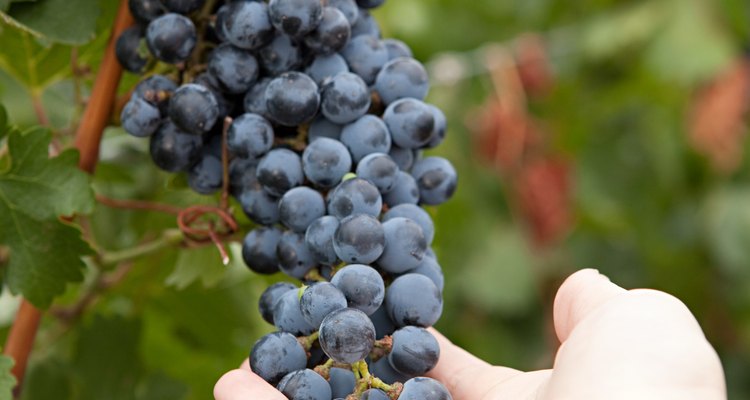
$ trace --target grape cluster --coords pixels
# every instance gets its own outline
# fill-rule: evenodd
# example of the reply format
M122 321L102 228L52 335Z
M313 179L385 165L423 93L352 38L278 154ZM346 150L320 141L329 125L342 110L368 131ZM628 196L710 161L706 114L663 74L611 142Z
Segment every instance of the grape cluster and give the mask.
M430 88L426 70L402 41L381 38L379 26L369 12L385 0L232 0L129 0L130 9L139 24L125 31L117 40L116 55L126 70L149 75L137 85L121 116L122 125L129 134L150 139L150 153L155 165L168 172L186 173L189 186L198 193L211 194L221 190L227 175L229 191L247 216L259 225L245 236L241 253L249 269L263 275L281 272L302 282L300 286L285 282L272 285L260 296L259 313L278 330L259 339L252 348L250 359L252 370L291 399L451 399L449 392L437 381L421 377L435 366L439 357L438 342L426 328L436 323L442 314L443 275L431 246L435 233L432 218L420 205L438 205L450 199L456 187L457 174L448 159L422 156L422 150L439 146L446 134L446 119L440 109L423 101ZM157 75L154 70L171 70L171 74Z

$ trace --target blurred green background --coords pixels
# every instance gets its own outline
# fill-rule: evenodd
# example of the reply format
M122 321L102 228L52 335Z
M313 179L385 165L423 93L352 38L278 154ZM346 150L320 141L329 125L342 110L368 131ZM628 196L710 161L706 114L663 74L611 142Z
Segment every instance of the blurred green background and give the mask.
M750 398L750 157L746 157L750 92L750 68L746 50L750 42L750 6L746 0L526 0L389 0L376 14L385 35L405 40L434 75L430 100L445 110L451 124L448 139L435 153L448 157L460 171L459 189L451 202L432 211L437 225L435 248L446 275L445 312L437 327L457 343L490 362L526 370L550 367L557 344L551 325L551 304L557 287L568 274L583 267L596 268L626 288L649 287L667 291L683 300L697 317L724 362L731 398ZM239 264L222 267L213 248L169 250L135 262L126 277L100 297L80 319L45 318L35 346L23 399L206 399L220 374L240 364L254 341L271 328L257 316L257 298L270 281L252 274ZM188 193L182 180L159 173L146 157L145 145L112 127L107 134L95 180L96 191L115 197L160 200L184 205L215 201ZM107 249L128 248L175 224L170 216L98 208L89 219L98 246ZM39 93L54 126L64 131L79 112L69 101L75 95L72 77L62 75ZM17 126L36 125L28 91L9 74L0 71L0 96ZM94 68L115 8L102 0L97 39L81 48L80 62ZM6 293L0 299L0 339L5 340L16 301ZM71 287L58 304L73 304L87 283ZM123 93L137 78L125 76ZM83 79L91 83L93 72Z

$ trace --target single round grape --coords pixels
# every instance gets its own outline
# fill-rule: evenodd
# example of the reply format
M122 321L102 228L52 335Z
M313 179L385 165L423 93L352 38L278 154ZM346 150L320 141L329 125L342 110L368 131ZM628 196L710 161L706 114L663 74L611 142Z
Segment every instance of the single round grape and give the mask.
M167 63L174 64L187 60L196 45L197 39L196 28L192 21L188 18L179 14L169 13L158 17L149 23L146 32L146 41L149 49L156 58Z
M302 164L305 175L314 185L323 188L329 188L339 184L344 175L350 171L352 164L351 156L345 146L340 142L336 140L327 138L320 138L309 144L303 153L302 160Z
M432 138L428 144L427 142L426 148L434 148L440 145L444 140L446 135L447 129L447 120L444 113L437 107L428 103L428 106L432 112L435 122L433 131Z
M137 84L134 90L133 97L138 97L143 99L155 106L166 116L169 100L175 90L177 90L177 84L165 76L156 74L149 77L143 80Z
M412 167L414 163L415 159L415 155L414 150L401 148L396 145L392 145L390 150L388 153L389 155L396 163L401 171L409 171Z
M237 198L241 206L244 213L253 221L259 224L266 225L273 225L279 221L279 210L278 205L279 199L266 191L258 181L244 188Z
M257 273L264 274L273 274L279 271L277 253L277 247L282 235L282 231L275 227L262 227L251 230L244 238L242 248L242 256L245 263L249 269Z
M330 400L332 397L331 389L328 382L322 376L310 369L302 369L288 374L279 382L277 389L289 399L300 400Z
M379 7L386 1L384 0L357 0L357 2L358 6L364 9L370 9Z
M406 326L396 331L392 336L393 342L391 351L388 355L388 361L395 370L403 374L413 376L420 376L425 374L434 368L438 361L440 353L439 343L432 334L423 328L411 326Z
M169 11L182 14L187 14L197 10L201 8L205 2L205 0L161 0L162 3Z
M347 263L355 263L370 264L379 258L382 255L385 243L384 231L379 221L375 218L369 215L361 214L355 214L341 220L334 236L333 246L338 258Z
M275 327L280 331L289 333L296 336L304 336L309 335L315 331L315 327L311 326L302 315L300 307L298 290L291 290L281 295L281 296L275 303L273 311L273 318Z
M387 357L383 357L370 365L370 369L371 374L377 377L387 384L392 384L396 382L404 382L411 378L410 376L406 376L394 370L388 361Z
M155 19L166 12L160 0L129 0L128 3L129 9L134 19L142 24L147 24L154 19Z
M192 166L188 174L188 184L192 190L200 194L209 195L217 192L222 188L223 176L223 165L221 160L213 155L209 154L204 154L202 158L196 164Z
M393 142L400 147L412 149L419 148L429 143L433 138L435 120L432 111L426 104L419 100L410 98L404 98L391 103L386 109L383 119L392 135Z
M391 398L383 391L379 389L372 388L366 390L360 395L359 400L390 400Z
M319 116L310 124L307 137L309 144L319 138L326 138L333 139L338 141L340 139L343 126L329 121L324 116ZM351 156L346 148L345 149L351 161Z
M389 60L393 60L397 58L404 57L408 57L413 58L413 54L412 51L408 45L402 41L397 39L390 38L382 40L388 51Z
M167 121L161 125L159 129L152 136L150 142L150 155L155 164L161 169L170 172L178 172L185 171L200 158L203 141L201 136L193 135L187 133L178 128L174 123Z
M186 84L177 89L173 94L170 100L168 111L170 119L178 126L187 132L197 135L210 131L216 122L219 116L219 107L216 99L210 90L201 85L193 84Z
M318 92L318 88L314 81L305 74L297 72L288 72L279 76L269 83L265 93L267 110L272 119L283 125L290 126L296 126L311 121L315 116L318 110L320 103L320 96Z
M438 263L435 257L430 256L426 253L419 265L414 269L407 272L410 273L414 273L423 275L431 279L441 292L443 291L444 287L444 277L441 266Z
M398 400L422 400L426 399L435 400L452 400L452 396L444 386L439 382L431 378L423 377L416 377L406 381Z
M353 178L340 183L328 196L328 213L340 219L357 214L366 214L375 217L379 216L382 208L382 201L381 196L377 188L372 183L360 178Z
M381 38L381 33L380 28L377 22L374 17L370 14L368 10L360 9L358 17L356 22L351 28L351 37L367 35L377 38Z
M347 308L347 300L342 292L335 286L328 282L319 282L307 287L300 298L300 308L303 316L308 323L314 327L319 327L325 317L334 311Z
M253 372L271 384L275 384L279 381L286 375L291 372L305 368L307 357L304 349L292 334L281 332L274 332L264 336L255 343L250 354L250 366Z
M229 15L229 4L223 4L216 10L215 14L215 18L211 22L209 19L207 38L213 42L214 37L218 42L223 43L229 41L224 27L226 20Z
M332 54L328 55L320 55L315 57L305 70L305 73L313 79L320 88L330 79L343 72L349 72L348 66L342 56L338 54Z
M385 247L381 256L377 261L378 266L385 271L393 273L403 273L418 266L424 256L427 245L422 229L417 223L410 219L400 217L396 217L382 223L385 239Z
M355 377L352 371L347 369L339 368L334 367L330 369L329 376L329 385L330 385L333 398L344 398L354 392L356 383Z
M270 78L262 78L253 85L244 97L243 105L245 113L251 113L260 115L267 119L268 117L265 98L265 92L268 85L272 79Z
M208 61L208 71L217 78L225 92L233 94L245 93L250 89L257 79L259 72L259 67L256 59L250 52L233 46L228 44L223 44L212 51Z
M147 137L153 135L162 123L162 117L158 108L139 97L133 96L125 105L120 116L123 129L131 135L138 137Z
M305 241L304 235L290 231L285 231L282 236L277 247L277 254L279 261L279 267L284 274L293 278L301 280L316 264L315 260L308 248Z
M409 325L427 327L434 325L442 315L443 303L441 292L428 277L418 274L408 274L397 277L386 290L385 304L390 318L398 328Z
M361 35L352 38L344 48L340 52L347 62L351 71L358 75L369 85L374 83L377 75L383 67L388 61L388 53L386 48L378 38L368 35Z
M341 142L344 143L352 155L353 160L357 163L366 156L372 153L389 153L391 146L391 136L386 125L383 120L373 115L365 115L352 123L345 125L341 132Z
M385 296L385 287L383 279L375 269L366 265L356 264L352 264L343 268L336 273L331 280L331 283L337 287L343 294L346 298L349 307L358 309L369 315L373 314L382 304Z
M420 191L414 178L408 173L401 171L397 174L397 179L394 187L390 192L383 194L383 201L390 207L394 207L403 204L417 204L420 199Z
M293 37L300 37L314 30L322 20L322 5L320 0L270 0L269 5L269 15L272 23L276 29L284 33Z
M312 222L325 215L326 208L324 199L320 192L305 186L301 186L292 189L286 192L281 198L279 204L279 211L281 223L288 228L296 232L304 233Z
M359 9L357 5L355 0L328 0L327 6L334 7L343 13L350 25L354 25L356 23L359 16Z
M371 98L369 90L366 84L360 77L352 73L344 72L337 75L325 83L321 90L321 113L329 120L335 123L342 124L347 124L355 121L359 118L366 114L370 106Z
M234 100L227 97L222 91L222 85L215 76L207 72L204 72L194 78L192 83L203 87L209 90L217 102L218 108L218 114L222 121L227 116L234 113L233 112L236 107L236 104ZM219 128L223 127L223 124L214 124L214 128L219 127ZM219 130L219 135L222 133Z
M374 87L383 103L387 105L399 99L406 98L411 98L422 100L425 98L429 90L429 80L427 72L421 63L414 59L405 57L392 60L385 64L378 74L375 81Z
M301 158L295 153L290 150L281 148L277 148L267 153L260 161L257 168L257 176L258 180L269 193L275 196L281 196L293 187L300 186L304 181L304 176Z
M372 153L361 160L357 166L356 172L357 176L370 182L377 187L381 194L391 191L395 186L399 169L395 162L387 155L382 153Z
M386 336L393 334L396 328L389 316L385 306L385 302L378 308L375 312L370 315L371 320L376 329L376 339L380 340ZM376 375L380 377L380 375Z
M266 288L259 298L259 310L263 319L268 323L273 324L273 309L276 302L280 299L282 295L291 290L297 290L297 287L290 283L286 282L278 282Z
M256 168L259 161L253 158L247 158L235 157L230 161L229 168L229 179L230 183L229 188L231 194L237 198L245 188L250 188L257 185Z
M438 205L443 203L450 199L454 193L457 185L457 174L451 163L447 160L441 157L428 157L417 162L411 171L416 181L420 191L420 203L430 205Z
M337 362L351 364L362 360L368 356L373 347L375 339L375 328L366 314L359 310L351 308L344 308L331 313L321 322L319 333L319 341L322 348L328 356Z
M391 208L385 213L382 220L384 222L397 217L407 218L415 222L420 225L428 246L431 244L434 238L434 234L435 230L433 221L429 214L422 208L413 204L402 204Z
M265 46L259 50L257 56L262 68L268 75L275 76L279 75L285 72L295 70L302 65L303 62L301 45L288 36L283 34L278 34Z
M247 1L234 1L228 4L223 24L219 28L223 33L231 44L237 47L250 50L255 50L270 43L274 37L274 29L270 21L268 14L268 7L265 2Z
M339 9L332 7L324 7L322 13L322 18L320 24L303 39L307 48L318 54L333 54L342 48L349 40L351 33L351 27L345 15Z
M136 73L142 73L149 59L139 52L141 40L143 38L140 27L131 27L122 32L122 33L117 39L115 49L115 53L118 60L125 70Z
M333 244L333 239L336 231L339 225L339 220L332 216L322 216L311 223L307 229L305 235L305 240L309 250L315 260L320 263L327 265L334 265L338 260Z
M245 158L252 157L252 158L259 157L270 151L273 145L274 137L274 133L272 125L264 118L257 114L247 113L241 115L233 120L227 132L227 146L229 151L234 155Z

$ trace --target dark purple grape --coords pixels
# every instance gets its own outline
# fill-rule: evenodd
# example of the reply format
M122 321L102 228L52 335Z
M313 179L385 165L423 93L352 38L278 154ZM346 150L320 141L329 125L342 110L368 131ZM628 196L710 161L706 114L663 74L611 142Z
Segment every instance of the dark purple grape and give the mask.
M320 138L310 143L305 150L302 157L302 164L304 172L307 178L316 186L324 188L329 188L339 184L344 175L350 171L352 164L351 156L344 145L340 142L336 140L327 138Z
M357 5L355 0L328 0L327 6L336 8L343 13L350 25L354 25L357 21L359 16L359 9Z
M399 167L401 171L409 171L412 167L414 163L415 159L415 155L414 150L410 149L406 149L399 147L395 145L392 145L390 150L388 153L389 155Z
M377 187L381 193L386 193L392 190L395 186L399 170L398 166L388 155L381 153L372 153L361 160L358 165L356 171L357 176L370 182Z
M240 48L251 50L255 50L270 43L274 37L274 30L268 15L268 7L264 2L248 1L234 1L228 4L225 17L220 28L228 41L233 45Z
M318 110L320 103L320 96L318 92L318 88L314 81L305 74L297 72L288 72L279 76L269 83L265 94L267 110L271 118L280 124L287 126L296 126L311 121L315 116Z
M259 224L266 225L273 225L279 221L278 198L268 193L259 182L256 181L245 187L237 198L241 206L244 213L253 221Z
M432 111L426 104L419 100L410 98L405 98L396 101L390 104L383 115L383 119L387 126L392 136L393 142L397 145L404 148L414 149L422 147L429 143L432 139L434 131L435 120Z
M162 3L169 11L182 14L187 14L196 11L202 7L206 0L161 0Z
M329 377L329 385L330 385L333 398L343 398L354 392L356 383L355 377L352 371L347 369L339 368L330 368Z
M260 161L257 168L257 176L259 183L263 185L264 189L274 196L281 196L293 187L300 186L304 181L304 176L301 158L295 153L290 150L281 148L277 148L267 153Z
M339 141L343 127L344 126L328 121L324 116L318 116L309 126L307 139L309 144L317 139L322 138L327 138ZM350 161L351 159L351 155L349 155Z
M135 88L133 95L141 98L153 105L158 107L161 112L166 115L170 97L177 88L177 84L170 79L162 75L153 75L138 83Z
M120 117L123 129L131 135L138 137L148 137L154 134L162 123L162 117L158 108L139 97L133 96L128 102L123 109Z
M420 191L414 178L408 173L400 171L397 176L396 184L391 191L383 195L383 201L390 207L394 207L403 204L418 204L420 197Z
M324 7L322 13L322 18L320 24L303 39L309 49L318 54L331 54L336 52L342 48L349 40L351 33L351 27L345 15L339 9L332 7Z
M277 389L289 399L298 400L330 400L332 396L331 389L327 381L321 376L312 370L308 369L304 369L292 372L285 376L278 384Z
M378 266L385 271L392 273L403 273L418 266L424 256L427 245L422 229L419 224L410 219L399 217L394 217L382 223L385 239L385 247L381 256L377 261Z
M143 24L147 24L151 21L157 18L166 12L160 0L129 0L128 5L131 13L135 20Z
M257 79L259 72L259 67L255 58L250 52L233 46L228 44L223 44L212 51L208 61L208 69L211 74L217 78L225 92L233 94L245 93L250 89Z
M184 131L197 135L210 131L218 119L220 110L217 100L211 91L203 86L195 84L186 84L177 89L172 96L169 103L168 114L171 120Z
M332 216L324 216L313 221L307 229L305 235L305 240L309 250L315 260L320 263L327 265L334 265L338 260L333 244L333 239L336 231L339 225L339 220Z
M389 400L391 399L383 390L371 388L366 390L360 395L359 400Z
M457 185L457 174L451 163L446 159L439 157L428 157L417 162L412 170L412 174L416 181L420 191L420 203L430 205L438 205L443 203L450 199L454 193Z
M383 43L388 51L389 56L389 60L393 60L397 58L404 57L408 57L413 58L413 54L409 46L404 43L404 42L397 39L390 38L385 40L384 38Z
M408 380L404 385L403 390L398 400L422 400L426 399L435 400L452 400L452 396L444 386L439 382L431 378L423 377L418 377Z
M379 216L382 208L382 199L377 187L365 180L360 178L354 178L345 181L338 185L333 191L328 194L328 213L340 219L357 214L366 214L375 217Z
M237 198L245 188L250 188L257 185L256 168L259 161L257 159L236 157L230 161L229 167L230 193Z
M347 124L352 122L363 116L368 110L370 106L371 100L369 89L363 80L358 76L352 73L347 72L343 72L328 80L321 89L321 112L327 119L335 123L342 124Z
M341 220L334 236L333 246L338 258L347 263L357 263L368 264L374 262L383 252L385 241L383 229L379 221L375 218L369 215L361 214L356 214Z
M335 286L328 282L319 282L307 287L300 298L300 308L303 316L308 323L314 327L319 327L324 318L333 312L347 307L347 300L342 292Z
M407 381L410 377L402 374L397 371L395 371L388 361L387 357L383 357L376 362L370 365L370 371L372 375L376 376L384 382L388 384L392 384L396 382L403 382ZM424 398L423 400L430 399L428 398Z
M243 260L250 270L262 274L273 274L279 271L277 253L277 247L282 235L281 230L275 227L262 227L251 230L245 237L243 241L242 250Z
M429 81L427 73L421 63L414 59L405 57L395 59L390 61L380 70L375 81L374 87L384 104L388 105L399 99L406 98L413 98L419 100L423 100L426 96L429 90Z
M252 371L271 384L275 384L289 373L297 370L304 369L307 361L306 353L304 349L292 334L281 332L275 332L267 335L258 340L254 345L249 358Z
M350 364L360 361L368 356L373 347L375 339L375 328L366 314L359 310L351 308L344 308L331 313L321 322L319 340L322 348L328 356L338 362Z
M352 123L345 125L341 132L341 141L349 150L355 163L359 162L366 156L372 153L388 153L392 145L391 140L391 136L386 125L383 120L373 115L365 115Z
M273 309L276 302L280 299L282 295L291 290L297 290L297 287L290 283L286 282L278 282L266 288L259 298L259 310L263 319L268 323L273 324Z
M170 172L178 172L185 171L200 158L203 141L201 136L189 134L179 129L174 123L167 121L157 130L151 138L150 145L150 151L151 157L155 164L161 169Z
M331 79L337 75L344 72L349 72L348 66L342 56L338 54L333 54L329 55L320 55L314 58L314 59L305 70L305 73L313 79L320 88L325 84L327 80Z
M258 114L246 113L234 119L229 128L227 134L227 147L232 154L245 158L252 158L259 157L270 151L273 145L274 137L274 133L273 128L267 120Z
M439 343L432 334L423 328L411 326L406 326L396 331L392 336L393 342L391 351L388 355L388 361L395 370L405 375L414 376L419 376L425 374L434 368L438 361L440 353Z
M208 195L215 193L222 188L223 176L223 167L221 159L218 158L211 154L204 153L203 157L196 164L192 166L188 173L188 183L191 189L199 194Z
M277 254L279 261L279 267L284 274L296 279L302 280L305 276L316 264L314 257L309 250L305 241L304 234L300 234L292 231L287 231L282 235L277 248Z
M196 45L197 39L195 26L192 21L184 16L173 13L169 13L161 16L151 21L148 25L146 33L146 41L149 49L156 58L167 63L174 64L187 60Z
M309 225L317 219L325 215L326 208L324 199L320 192L305 186L301 186L292 189L286 192L281 198L279 204L279 208L280 220L283 225L292 230L299 233L305 233Z
M377 38L381 38L381 33L380 28L376 20L372 16L369 11L364 9L360 9L358 17L356 22L351 28L351 34L352 38L357 36L368 35Z
M384 222L397 217L407 218L417 223L421 227L428 246L431 244L434 238L434 224L429 214L422 208L413 204L403 204L391 208L384 215L382 220Z
M301 312L299 298L298 290L290 290L282 295L275 304L273 312L275 326L279 331L286 332L296 336L305 335L309 335L315 331L315 327L306 322ZM303 368L306 363L305 361Z
M265 92L268 85L272 79L270 78L263 78L256 82L245 95L243 104L245 113L246 112L260 115L268 119L268 115L266 105Z
M357 0L357 3L359 7L366 9L370 9L379 7L386 2L384 1L386 0Z
M386 290L385 304L390 318L398 328L409 325L427 327L434 325L439 319L442 313L443 303L441 292L428 277L418 274L408 274L397 277Z
M146 66L148 59L146 55L141 54L140 50L140 46L143 36L139 27L130 27L124 31L117 39L115 49L116 57L125 70L135 73L142 73Z
M438 108L433 105L428 104L428 106L432 112L435 120L434 131L432 135L432 139L424 146L427 148L434 148L440 145L444 140L446 135L447 129L447 121L444 113Z
M385 288L383 279L375 269L366 265L357 264L353 264L345 267L338 271L334 276L331 281L343 294L346 298L349 307L358 309L369 315L373 314L382 304L385 296Z
M374 83L377 75L385 64L388 62L388 51L378 38L368 35L360 35L352 38L348 43L340 52L347 62L351 71L360 76L368 85Z
M287 72L295 70L301 66L303 62L301 46L287 35L279 34L269 43L258 51L258 60L262 68L268 75L275 76Z
M322 20L322 5L320 0L270 0L269 5L269 15L272 23L276 29L284 33L293 37L301 37L314 30Z
M396 329L394 324L388 315L385 305L385 301L383 303L375 312L370 315L371 320L376 329L376 339L381 339L388 335L391 335ZM379 377L381 375L375 374Z

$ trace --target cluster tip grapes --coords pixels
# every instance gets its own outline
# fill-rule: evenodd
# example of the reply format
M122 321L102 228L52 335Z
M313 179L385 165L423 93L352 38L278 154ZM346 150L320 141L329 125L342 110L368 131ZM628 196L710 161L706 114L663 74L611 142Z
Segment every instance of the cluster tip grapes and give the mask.
M446 117L440 109L423 101L429 90L428 73L403 41L381 38L380 28L369 12L386 0L129 0L129 7L137 23L117 38L116 55L125 69L144 76L121 113L122 128L133 136L150 139L150 156L158 168L173 173L185 173L191 189L207 196L227 188L256 226L243 239L242 256L249 269L260 274L282 273L300 283L274 283L262 293L259 303L260 315L277 329L254 343L249 357L252 370L290 399L331 400L339 399L444 400L452 397L442 383L423 376L435 367L441 354L437 340L427 329L439 320L443 307L444 275L431 247L436 231L431 217L421 206L438 206L453 197L458 175L448 159L422 155L423 150L437 147L446 137Z

